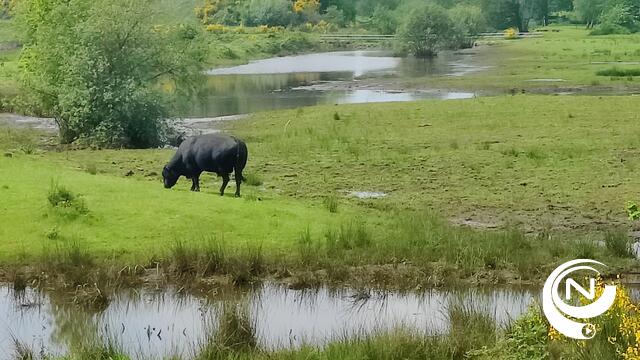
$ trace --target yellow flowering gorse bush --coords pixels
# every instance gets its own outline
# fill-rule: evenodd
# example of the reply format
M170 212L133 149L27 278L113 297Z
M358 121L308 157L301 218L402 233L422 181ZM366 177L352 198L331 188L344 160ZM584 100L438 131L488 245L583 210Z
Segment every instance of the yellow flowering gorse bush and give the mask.
M617 283L617 289L615 302L609 310L601 316L590 320L595 326L597 332L595 338L588 340L575 342L574 340L568 339L551 326L549 327L548 338L552 341L570 344L576 344L580 348L586 349L598 342L602 345L604 342L607 347L611 348L611 352L617 354L620 359L631 360L640 360L640 308L632 302L628 292L620 283ZM596 283L596 298L599 298L603 293L605 284L602 279L598 279ZM585 304L589 303L588 299L582 298L581 303Z
M300 13L304 11L315 11L319 9L320 5L320 4L319 0L296 0L293 5L293 8L295 12Z
M517 39L519 36L519 30L516 28L512 28L509 28L504 31L504 38L508 40Z

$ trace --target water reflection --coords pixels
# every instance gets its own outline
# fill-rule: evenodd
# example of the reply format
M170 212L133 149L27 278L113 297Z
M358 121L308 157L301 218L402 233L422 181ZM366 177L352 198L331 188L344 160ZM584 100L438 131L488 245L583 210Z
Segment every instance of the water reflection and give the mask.
M374 292L358 292L350 289L334 290L323 288L312 290L291 290L278 285L266 284L248 292L234 293L209 299L179 294L172 290L161 292L142 290L121 292L114 297L105 311L98 313L82 311L66 302L65 298L52 295L43 295L28 289L23 299L15 298L8 287L0 288L0 311L7 315L0 320L0 348L3 354L11 354L14 338L38 351L42 349L47 353L61 355L70 347L79 345L83 341L112 341L133 357L158 358L174 355L188 357L215 332L218 319L224 304L245 304L256 327L259 345L269 350L305 344L324 344L338 337L364 335L401 326L428 334L446 333L448 326L447 307L453 300L488 313L499 323L504 324L520 315L537 295L528 290L496 289L491 291L471 290L453 292L433 290L422 293ZM9 358L4 355L0 355L0 359Z
M294 108L313 105L355 103L401 101L410 101L429 98L436 99L467 98L474 95L470 93L452 93L432 91L406 91L392 88L393 84L377 80L390 79L402 79L440 75L460 76L480 69L468 63L469 55L446 53L433 59L398 58L382 52L366 51L357 52L338 52L276 58L257 61L244 65L229 68L215 69L208 72L207 85L200 95L199 100L187 116L199 118L251 113L261 111ZM359 83L366 79L373 88L361 88Z

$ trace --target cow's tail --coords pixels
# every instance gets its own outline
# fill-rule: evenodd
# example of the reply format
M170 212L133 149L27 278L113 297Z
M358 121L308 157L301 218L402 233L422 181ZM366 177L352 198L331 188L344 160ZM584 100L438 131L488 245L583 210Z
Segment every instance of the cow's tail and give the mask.
M248 157L248 150L245 142L239 139L236 139L237 143L237 155L235 167L235 172L236 176L240 176L242 181L246 181L246 179L243 175L243 171L247 163Z

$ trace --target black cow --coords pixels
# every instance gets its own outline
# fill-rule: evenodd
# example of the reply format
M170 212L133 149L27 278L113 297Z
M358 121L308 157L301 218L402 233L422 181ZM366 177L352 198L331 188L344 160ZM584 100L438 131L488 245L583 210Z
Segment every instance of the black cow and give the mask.
M223 195L230 179L230 173L235 172L236 186L235 196L240 198L240 185L244 179L242 173L246 165L248 157L247 145L242 141L234 137L220 134L209 134L189 138L182 142L173 158L163 169L164 188L173 188L181 175L193 181L191 191L200 191L199 178L202 172L212 172L223 178L223 183L219 193Z

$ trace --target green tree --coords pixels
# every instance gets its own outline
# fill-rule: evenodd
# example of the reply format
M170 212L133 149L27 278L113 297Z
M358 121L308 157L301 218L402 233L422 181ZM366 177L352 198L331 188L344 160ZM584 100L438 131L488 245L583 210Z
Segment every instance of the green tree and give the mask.
M335 24L341 27L347 26L347 19L343 11L337 8L334 4L326 9L323 15L323 19L329 23Z
M351 22L355 20L356 16L356 6L355 1L351 0L320 0L320 8L321 12L326 13L328 12L329 8L334 7L341 11L344 17L344 22Z
M418 57L431 57L436 55L440 50L451 48L456 37L456 28L445 9L437 5L429 4L416 9L409 15L406 21L399 30L398 37L401 46L410 53Z
M624 33L636 32L638 27L637 21L633 13L633 9L630 5L622 3L614 4L603 12L598 19L599 23L598 27L594 30L593 34L611 34L615 33L619 34Z
M578 20L586 24L587 28L593 28L597 23L598 19L602 13L604 9L606 4L606 0L574 0L574 10Z
M292 2L288 0L248 0L243 4L240 12L244 25L249 26L269 25L272 26L287 26L292 23L294 16L292 5Z
M522 25L522 20L520 14L520 4L515 0L482 0L482 5L487 23L492 27L500 30L512 27L520 28Z
M454 33L456 37L455 42L461 47L471 47L475 42L477 35L486 30L486 22L484 15L479 7L467 5L457 5L450 9L449 13L456 29Z
M22 83L30 100L46 115L53 117L59 126L61 142L68 143L81 140L105 146L150 147L161 143L167 119L178 109L176 99L193 95L207 53L200 43L198 27L181 24L160 23L151 0L23 0L18 7L16 19L24 37L20 62Z
M398 21L395 16L393 12L389 9L380 5L375 8L372 18L371 16L371 28L376 31L382 34L388 35L395 34L398 28Z
M573 1L571 0L550 0L549 3L549 10L550 12L571 11L573 10Z

